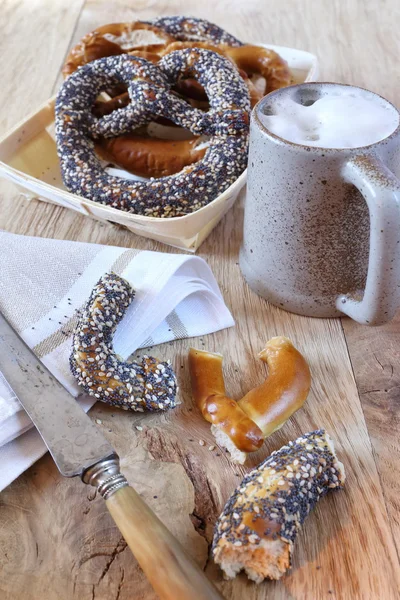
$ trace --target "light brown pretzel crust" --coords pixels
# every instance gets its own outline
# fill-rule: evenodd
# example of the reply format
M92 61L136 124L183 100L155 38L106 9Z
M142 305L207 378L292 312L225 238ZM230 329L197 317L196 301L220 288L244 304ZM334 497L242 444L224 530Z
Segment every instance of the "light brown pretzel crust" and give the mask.
M280 336L270 340L258 357L269 366L269 375L261 385L251 390L238 402L226 396L222 368L222 357L216 354L191 348L189 354L189 364L193 396L205 419L214 425L213 433L221 444L225 440L229 443L224 445L229 449L231 442L239 452L236 459L243 463L245 456L239 458L239 454L257 450L262 444L264 439L282 426L305 402L311 385L311 374L306 360L287 338Z

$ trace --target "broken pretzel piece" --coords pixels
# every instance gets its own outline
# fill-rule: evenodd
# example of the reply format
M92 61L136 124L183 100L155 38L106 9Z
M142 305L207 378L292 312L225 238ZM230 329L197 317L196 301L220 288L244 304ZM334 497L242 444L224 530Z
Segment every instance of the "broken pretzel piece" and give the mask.
M247 453L255 451L260 448L265 438L281 427L295 411L302 407L307 397L311 383L310 370L305 359L288 338L281 336L271 339L259 356L269 366L269 375L261 385L251 390L238 402L226 396L222 367L222 355L191 348L189 354L189 364L193 396L205 419L211 423L211 430L218 444L229 451L233 460L242 464L245 462Z

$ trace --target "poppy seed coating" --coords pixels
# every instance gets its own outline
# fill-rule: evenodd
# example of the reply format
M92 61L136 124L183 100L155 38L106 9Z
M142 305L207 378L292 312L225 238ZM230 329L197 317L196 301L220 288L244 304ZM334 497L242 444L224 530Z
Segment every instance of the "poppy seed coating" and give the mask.
M343 487L345 479L344 467L336 457L332 441L324 430L318 430L305 434L274 452L246 476L227 502L215 528L212 550L215 562L231 577L236 575L241 569L245 569L250 578L258 582L267 577L278 579L289 566L295 540L303 522L320 499L330 491Z
M68 190L90 200L132 213L156 217L172 217L191 213L212 201L232 184L246 168L250 104L248 89L236 68L225 58L209 50L192 48L173 52L164 57L155 65L140 57L125 55L102 58L82 66L64 82L58 94L56 104L56 139L63 181ZM209 136L209 146L202 160L171 176L138 182L109 175L103 168L95 153L93 140L99 137L113 137L129 132L153 120L155 116L164 116L195 134ZM117 83L125 83L132 103L98 119L90 112L98 93ZM181 77L193 77L204 87L210 102L210 109L207 113L193 108L182 99L169 92Z
M110 405L133 411L156 411L165 410L176 407L177 381L170 362L162 362L155 358L145 355L140 363L123 361L115 353L111 342L116 328L134 298L134 291L128 282L114 273L110 273L101 278L93 290L89 299L81 314L73 336L73 345L70 361L71 370L79 385L90 395Z
M187 41L209 41L215 44L225 44L234 47L243 46L242 42L215 24L205 19L181 16L166 17L156 18L149 21L142 21L157 27L178 40Z

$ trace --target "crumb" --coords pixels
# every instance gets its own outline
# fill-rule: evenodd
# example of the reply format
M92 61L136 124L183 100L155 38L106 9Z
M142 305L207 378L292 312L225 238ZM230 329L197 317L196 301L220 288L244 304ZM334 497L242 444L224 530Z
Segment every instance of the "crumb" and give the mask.
M136 426L136 428L138 431L142 431L143 429L143 427L141 426Z
M213 451L215 449L215 445L210 445L208 449L209 451Z
M102 420L98 419L96 419L95 422L100 425L101 423L102 425Z
M201 446L205 446L205 441L201 439L199 441L199 445Z

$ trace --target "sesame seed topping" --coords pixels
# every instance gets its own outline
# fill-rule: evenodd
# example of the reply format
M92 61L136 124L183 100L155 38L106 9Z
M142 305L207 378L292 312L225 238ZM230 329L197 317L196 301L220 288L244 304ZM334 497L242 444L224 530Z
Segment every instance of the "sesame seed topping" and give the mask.
M100 58L82 66L65 80L57 96L56 107L56 138L63 182L70 192L99 203L131 213L155 217L175 217L190 213L208 204L231 185L246 168L250 104L248 88L237 69L227 58L204 48L188 48L166 54L156 65L141 57L124 54ZM103 167L95 152L94 141L105 138L116 138L154 120L154 115L166 115L178 125L190 131L197 136L204 135L209 138L209 146L203 158L173 175L147 181L134 181L109 174ZM99 94L107 85L112 88L116 79L128 88L130 104L97 119L90 110ZM211 109L207 112L197 109L170 92L170 88L187 74L198 81L204 88L210 100ZM113 318L104 319L105 331L113 326Z
M137 363L125 362L118 358L113 349L113 335L116 328L134 297L134 291L128 282L111 272L101 278L93 290L87 303L80 312L77 326L73 334L73 350L70 356L71 370L80 386L89 394L113 406L141 412L145 409L152 411L165 410L176 406L177 383L172 367L166 363L160 363L159 359L148 356ZM164 380L157 382L154 372L159 364L163 364L168 376L168 382ZM147 396L148 385L152 386L153 396ZM107 322L112 323L112 327L105 327Z
M342 469L331 449L332 447L324 430L318 430L304 435L273 453L276 474L271 474L270 468L272 462L270 457L246 475L225 506L221 517L217 524L213 541L213 551L216 562L221 564L225 552L236 546L238 541L242 545L259 543L265 540L274 540L279 538L288 543L291 554L298 531L306 517L320 499L331 489L337 489L343 486L344 474L341 481L337 473L342 474ZM264 532L260 533L259 527L252 529L249 519L253 515L253 523L259 523L261 517L266 524ZM224 528L224 545L221 545L222 534L221 523L229 523ZM325 466L321 474L317 469L321 464L321 457L325 462ZM333 463L338 463L334 474L331 470ZM230 560L234 560L233 555L229 555ZM262 482L258 481L262 473ZM267 526L270 519L271 526ZM281 488L284 483L287 487Z

